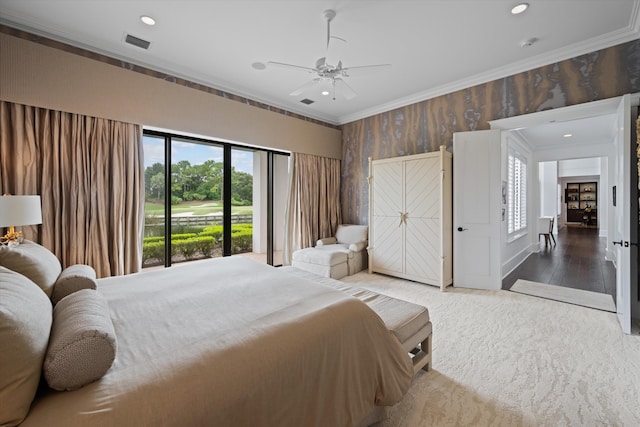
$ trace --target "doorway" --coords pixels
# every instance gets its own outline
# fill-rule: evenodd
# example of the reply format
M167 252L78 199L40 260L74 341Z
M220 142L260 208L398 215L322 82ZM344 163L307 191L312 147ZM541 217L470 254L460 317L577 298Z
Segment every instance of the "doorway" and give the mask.
M492 130L484 131L454 133L454 171L458 166L455 160L471 145L482 144L487 150L502 137L502 154L497 161L503 163L489 162L484 166L490 169L500 167L502 171L502 188L508 187L505 178L507 174L507 154L513 145L518 152L518 133L540 127L549 129L566 122L577 120L596 121L603 115L614 114L616 118L614 127L606 129L615 135L610 145L599 140L588 144L568 146L561 139L572 136L566 134L545 140L546 147L535 147L529 152L525 149L520 152L524 165L534 165L541 161L589 157L607 157L607 175L610 185L603 194L609 194L609 190L617 187L617 207L610 203L605 204L608 214L606 248L606 259L616 263L616 303L614 309L623 330L627 334L631 333L631 313L637 313L639 304L631 278L632 263L637 261L636 257L631 260L632 246L640 243L631 241L632 210L630 205L631 183L631 105L637 105L640 95L634 94L548 111L539 112L490 122ZM538 179L536 168L526 167L527 178L525 187L519 191L531 194L525 201L530 204L525 207L525 218L518 232L508 233L505 218L510 218L505 213L509 207L508 191L503 190L502 215L490 216L491 225L501 223L502 227L498 227L501 243L501 249L478 275L491 271L502 272L498 279L503 278L514 270L532 253L538 249L537 229L529 219L539 213L538 199L534 193L538 190L534 183ZM463 205L454 210L454 228L471 236L477 227L464 221L469 213ZM500 194L500 173L496 179L490 179L489 192ZM458 286L455 271L455 265L464 266L466 261L454 251L454 285ZM454 182L454 195L464 190L465 180ZM495 280L482 289L496 289L502 286L501 280ZM462 233L454 233L454 246L460 246ZM510 136L517 141L512 144L504 140ZM456 151L456 140L464 143L459 145L460 151ZM550 288L567 289L548 285L541 285ZM528 188L528 183L532 183L533 189Z
M577 159L544 161L538 163L537 193L539 198L539 215L533 216L543 218L554 218L554 228L552 232L557 244L552 239L542 239L532 253L503 279L501 288L509 290L518 279L610 295L614 302L616 298L615 277L615 268L612 262L606 260L608 212L606 208L611 199L607 193L608 188L607 157L591 157ZM567 129L572 128L577 135L584 134L581 123L564 123ZM614 122L612 118L608 120L596 120L596 125L604 129L613 128ZM603 142L607 136L606 132L599 131ZM529 141L532 146L539 145L538 141ZM539 234L547 230L537 230Z
M616 272L613 263L605 259L607 241L605 237L600 236L597 229L584 227L563 226L556 235L557 245L546 245L543 238L539 245L539 251L533 253L522 263L502 280L502 289L509 290L518 279L564 287L611 295L614 301L616 300Z

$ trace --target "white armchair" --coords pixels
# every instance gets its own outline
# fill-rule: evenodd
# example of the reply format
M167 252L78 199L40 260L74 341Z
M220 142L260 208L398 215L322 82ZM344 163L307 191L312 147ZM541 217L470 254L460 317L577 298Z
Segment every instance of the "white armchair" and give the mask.
M294 252L292 258L292 266L298 268L336 279L356 273L368 267L368 255L366 250L368 243L368 225L357 225L343 224L338 226L335 237L324 238L317 241L315 247L303 249Z
M323 245L330 247L334 250L342 251L347 253L348 274L352 275L368 267L368 255L366 250L368 243L368 226L362 225L342 224L338 226L335 237L328 239L334 239L336 242L329 245L324 245L324 239L317 242Z

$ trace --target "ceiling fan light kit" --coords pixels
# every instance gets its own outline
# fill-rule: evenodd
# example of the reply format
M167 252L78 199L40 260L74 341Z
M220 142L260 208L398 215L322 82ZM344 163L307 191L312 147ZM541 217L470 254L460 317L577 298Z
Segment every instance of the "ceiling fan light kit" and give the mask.
M326 89L322 89L320 93L325 96L333 93L332 99L336 101L336 92L340 93L346 100L352 99L358 94L346 83L345 78L350 77L349 71L354 70L379 70L391 67L391 64L381 64L350 67L343 67L342 60L337 58L337 62L333 62L332 51L331 46L336 44L331 41L335 40L346 43L345 39L331 35L331 21L336 17L336 13L333 9L328 9L323 12L323 16L327 23L326 52L324 56L317 59L314 68L291 64L273 61L268 61L266 65L301 71L305 71L316 75L316 77L290 93L290 96L298 96L315 87L322 82L327 82L331 88L331 92Z

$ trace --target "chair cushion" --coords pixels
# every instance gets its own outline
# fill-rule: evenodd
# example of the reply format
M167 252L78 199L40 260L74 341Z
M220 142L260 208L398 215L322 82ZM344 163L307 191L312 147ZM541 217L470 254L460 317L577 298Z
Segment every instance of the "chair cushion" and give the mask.
M96 274L95 270L90 266L83 264L75 264L64 269L55 283L52 296L52 300L55 305L58 302L66 296L82 289L97 289Z
M52 322L52 307L49 299L36 284L27 277L0 266L0 421L0 425L16 425L21 423L28 413L39 384Z
M295 251L292 256L293 261L300 261L315 264L329 266L347 262L348 248L346 252L340 247L336 245L330 245L317 248L307 248ZM330 249L335 246L337 248Z
M51 297L54 285L62 270L61 265L57 257L46 248L34 242L25 239L23 243L15 247L0 246L0 265L25 276L35 283L45 292L48 297Z
M340 224L336 232L336 238L338 243L347 244L347 245L364 241L368 241L368 226L364 225L360 225Z
M107 302L97 290L83 289L63 298L55 307L53 311L53 325L43 368L45 378L50 387L56 390L75 390L100 378L109 370L115 358L117 346L115 332Z

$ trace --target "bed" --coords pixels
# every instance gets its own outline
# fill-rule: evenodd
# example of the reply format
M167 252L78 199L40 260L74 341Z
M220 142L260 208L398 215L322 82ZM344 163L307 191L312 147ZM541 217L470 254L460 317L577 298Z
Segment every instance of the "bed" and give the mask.
M97 280L97 290L106 300L117 340L117 353L112 365L103 377L74 391L51 391L44 383L40 387L21 426L186 426L346 426L366 424L378 407L396 404L408 390L413 374L411 358L378 315L359 299L337 290L244 258L230 257L193 262L164 269Z

